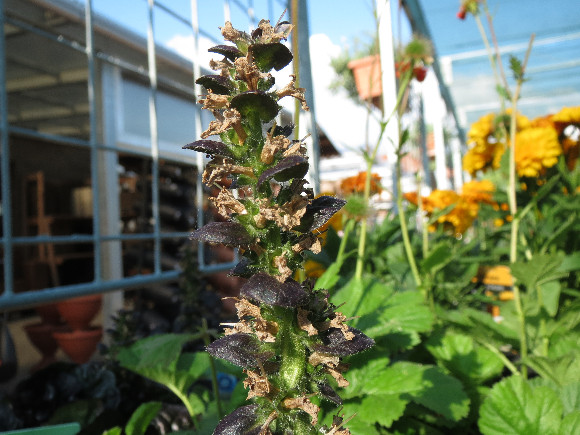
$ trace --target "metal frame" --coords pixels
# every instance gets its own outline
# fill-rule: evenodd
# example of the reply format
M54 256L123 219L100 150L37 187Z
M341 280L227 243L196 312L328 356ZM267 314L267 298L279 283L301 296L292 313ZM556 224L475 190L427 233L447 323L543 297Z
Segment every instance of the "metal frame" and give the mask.
M147 0L148 10L147 48L148 70L144 71L138 66L102 52L96 52L94 45L94 33L95 29L92 0L85 0L84 15L85 45L5 16L5 0L0 0L0 28L9 23L22 29L52 40L86 55L88 72L87 84L90 132L88 140L80 139L45 133L9 124L6 82L5 34L0 35L0 111L0 159L2 203L2 222L3 236L0 240L0 246L3 250L4 292L0 296L0 310L10 310L82 295L100 293L175 280L181 275L179 270L161 271L161 244L164 239L188 238L189 232L162 233L160 229L159 208L159 139L157 121L157 96L159 85L190 97L201 94L201 88L193 83L201 74L201 68L198 62L199 36L211 37L210 33L199 28L197 0L191 0L191 17L187 19L158 0ZM43 236L15 237L12 232L10 168L10 133L61 144L90 149L91 180L93 191L93 211L92 235ZM131 151L112 143L101 143L98 138L98 80L105 80L97 74L96 61L102 62L103 68L107 65L148 79L150 91L149 103L151 148L149 152ZM103 191L103 170L107 160L100 157L112 153L131 153L151 158L152 168L153 216L155 223L153 233L107 235L103 230L100 197L108 193L106 187ZM47 243L74 244L72 243L92 243L94 262L94 281L79 284L54 287L20 293L14 293L14 247ZM181 22L191 26L195 46L191 88L157 75L157 56L153 23L156 8L162 10ZM154 270L152 274L121 278L106 279L103 271L113 259L104 259L103 243L115 241L120 242L131 240L154 241ZM200 271L208 273L231 268L233 264L207 264L200 248ZM230 0L247 14L250 24L256 26L252 0L247 0L247 7L239 0ZM201 110L196 106L194 123L196 137L202 130ZM203 156L199 155L190 159L197 165L199 179L204 165ZM268 0L268 12L273 13L273 1L287 8L288 2L281 0ZM202 181L198 180L196 196L198 205L203 198ZM224 0L224 15L229 18L229 0ZM203 224L203 214L198 206L198 225ZM110 140L105 131L103 142ZM106 119L108 107L103 108ZM52 2L41 0L42 5Z

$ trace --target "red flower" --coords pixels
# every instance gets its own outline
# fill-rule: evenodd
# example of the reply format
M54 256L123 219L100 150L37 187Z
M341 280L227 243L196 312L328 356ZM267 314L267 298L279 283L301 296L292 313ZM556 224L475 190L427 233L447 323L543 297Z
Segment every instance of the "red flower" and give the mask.
M467 10L466 10L465 6L462 5L457 13L457 18L464 20L466 17Z
M415 66L413 70L413 74L415 78L418 82L422 82L425 78L427 73L427 68L423 66Z

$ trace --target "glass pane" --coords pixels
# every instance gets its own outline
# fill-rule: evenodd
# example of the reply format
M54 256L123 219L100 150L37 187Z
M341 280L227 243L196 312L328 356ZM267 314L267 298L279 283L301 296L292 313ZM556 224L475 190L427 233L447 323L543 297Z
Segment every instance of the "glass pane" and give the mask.
M86 140L89 136L89 110L87 86L87 60L85 54L49 38L21 29L22 30L8 35L6 39L6 86L8 94L8 112L10 125L36 131L40 133L78 138Z

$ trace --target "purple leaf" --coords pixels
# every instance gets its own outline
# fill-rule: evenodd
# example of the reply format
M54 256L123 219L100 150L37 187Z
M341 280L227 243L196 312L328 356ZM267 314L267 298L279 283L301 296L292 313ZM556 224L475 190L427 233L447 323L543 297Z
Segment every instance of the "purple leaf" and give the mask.
M193 232L190 236L194 239L209 243L222 244L228 246L247 246L253 242L253 237L248 233L243 225L235 222L212 222Z
M199 140L188 144L182 147L184 149L190 149L198 152L202 152L212 157L216 156L233 157L233 155L227 145L223 143L218 141L208 140Z
M339 406L343 403L341 398L328 383L321 383L319 384L318 385L318 390L320 394L323 398L332 402Z
M263 357L260 355L257 340L256 338L248 334L240 333L227 335L213 342L207 346L208 353L214 357L224 359L240 367L248 369L254 368L260 365L258 361L262 361Z
M309 232L324 225L328 220L346 204L345 200L330 196L320 196L312 201L308 206L299 226L293 229L303 232Z
M255 431L249 432L255 424L257 419L257 413L258 405L248 405L238 408L221 420L218 424L213 433L213 435L248 435Z
M266 170L262 173L258 180L258 187L262 185L265 182L273 178L280 182L287 181L293 178L302 178L307 172L309 168L308 161L306 158L298 155L291 155L293 156L286 157L273 167Z
M374 340L368 337L358 330L349 326L348 331L354 334L354 338L348 341L341 330L336 328L332 328L323 340L325 345L315 347L317 351L342 357L355 354L371 348L375 344Z
M244 56L241 52L237 47L229 45L218 45L208 49L208 52L213 52L222 55L228 59L233 62L238 58Z
M306 300L307 296L306 292L296 281L289 279L285 283L281 283L274 277L265 273L258 273L250 278L240 289L240 296L269 305L291 308L299 306Z
M229 79L220 75L205 75L198 78L195 83L203 86L207 89L210 90L216 94L225 95L229 95L232 88L232 86Z

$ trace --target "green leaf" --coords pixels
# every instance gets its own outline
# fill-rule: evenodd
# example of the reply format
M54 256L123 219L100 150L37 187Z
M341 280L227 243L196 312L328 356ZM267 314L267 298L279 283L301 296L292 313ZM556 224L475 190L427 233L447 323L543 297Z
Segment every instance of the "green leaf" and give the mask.
M164 334L145 338L138 341L130 347L120 350L118 357L119 361L122 366L156 382L165 385L183 400L187 400L187 390L206 369L209 365L209 357L203 354L181 353L184 344L196 337L191 334Z
M580 382L575 382L562 387L557 390L563 405L564 416L575 411L580 411Z
M541 356L530 356L527 358L522 360L522 362L534 370L541 376L552 381L560 386L568 384L572 382L580 381L580 366L577 360L577 355L570 353L558 358L552 359Z
M409 399L404 399L398 394L391 394L389 395L382 394L378 395L369 395L363 399L358 410L357 417L363 421L372 425L378 423L385 427L390 427L392 423L402 416L409 401Z
M560 426L559 435L569 435L576 434L580 433L580 411L574 411L564 417Z
M514 79L517 81L523 80L524 76L524 72L522 64L520 60L516 57L512 55L511 54L509 58L510 68L514 75Z
M452 421L458 421L467 415L469 410L469 400L460 382L437 367L406 362L400 362L394 364L375 377L369 378L365 385L364 390L370 395L387 395L404 394L403 398L407 398L435 412Z
M332 289L336 284L340 278L339 272L342 265L336 262L330 265L326 270L317 280L315 285L315 289Z
M437 270L444 266L453 255L451 250L449 246L445 243L441 243L432 249L428 256L421 261L421 269L427 273L432 271L435 269Z
M122 433L122 428L121 428L117 426L104 431L102 435L121 435Z
M449 420L456 422L467 416L469 409L470 400L464 390L460 381L453 377L444 373L439 367L430 367L425 370L423 377L423 389L419 392L413 394L413 401L422 405Z
M524 285L529 290L533 290L540 279L544 282L548 281L547 277L552 277L556 280L560 275L554 273L563 260L560 255L537 255L527 262L519 262L515 263L510 266L511 272L515 279Z
M543 386L532 389L528 382L520 376L512 376L494 385L489 395L484 401L480 409L480 417L478 423L481 432L486 435L495 435L518 434L524 435L535 434L549 435L558 433L562 412L562 404L554 391L548 387Z
M544 307L550 316L555 317L558 311L561 287L559 281L550 281L545 283L538 285L538 291L541 292L543 304Z
M438 363L447 369L454 375L471 384L476 386L500 374L503 369L503 362L491 351L485 348L475 345L473 338L469 336L446 331L444 334L433 334L426 343L427 350L437 359Z
M135 410L127 424L125 430L127 435L142 435L146 433L147 428L151 422L159 412L162 406L162 402L148 402L142 404Z
M204 413L206 409L205 403L204 402L197 394L193 393L192 393L187 396L187 398L189 403L193 411L194 415L199 415Z

